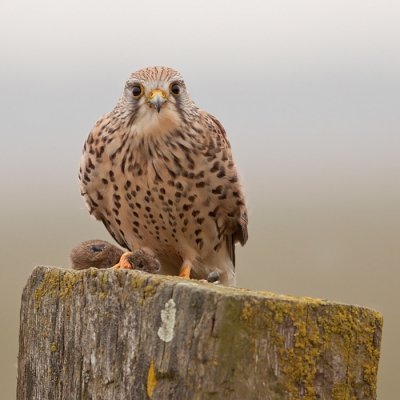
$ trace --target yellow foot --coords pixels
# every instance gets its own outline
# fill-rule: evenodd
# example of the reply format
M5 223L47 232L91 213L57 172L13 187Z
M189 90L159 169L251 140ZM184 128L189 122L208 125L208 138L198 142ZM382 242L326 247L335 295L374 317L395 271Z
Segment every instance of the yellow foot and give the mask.
M131 264L128 260L127 257L132 254L131 252L127 252L123 254L122 255L119 262L111 268L118 269L118 268L125 269L132 269L132 265Z
M159 261L153 253L149 254L146 248L136 249L134 252L127 252L122 255L118 264L112 267L115 268L130 269L137 270L141 270L146 272L155 274L159 272L161 265Z
M190 279L190 274L192 266L191 262L185 262L182 267L179 276L188 279Z

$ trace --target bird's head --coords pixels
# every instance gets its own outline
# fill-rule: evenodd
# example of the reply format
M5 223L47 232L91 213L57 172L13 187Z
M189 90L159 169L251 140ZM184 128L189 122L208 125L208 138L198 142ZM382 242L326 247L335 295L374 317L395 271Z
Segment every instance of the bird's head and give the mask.
M182 119L190 119L196 111L197 108L190 98L183 79L180 73L170 68L162 67L150 67L138 71L132 74L127 81L122 95L117 107L119 113L135 131L135 133L145 133L148 131L176 129Z

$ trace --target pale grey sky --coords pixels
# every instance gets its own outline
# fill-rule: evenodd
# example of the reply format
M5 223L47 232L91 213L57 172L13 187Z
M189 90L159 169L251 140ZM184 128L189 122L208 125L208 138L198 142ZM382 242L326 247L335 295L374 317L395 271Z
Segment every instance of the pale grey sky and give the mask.
M250 211L250 240L244 249L238 249L238 285L292 294L322 297L376 307L385 316L384 343L379 382L380 398L390 398L389 382L397 382L394 372L400 370L400 350L396 341L400 334L400 319L394 307L400 300L395 282L399 282L400 186L400 1L210 1L194 2L169 0L139 1L13 1L0 2L0 165L2 238L0 245L6 267L11 262L21 270L15 286L8 289L15 298L15 308L5 310L3 318L13 321L5 335L15 335L18 328L18 302L22 286L35 263L68 265L68 251L79 241L96 237L108 238L107 232L88 216L79 193L77 170L83 141L98 118L113 108L130 73L146 66L165 65L181 71L195 104L217 117L226 128L248 194ZM6 364L4 384L10 385L14 371ZM12 365L16 353L15 340L8 356ZM5 268L12 283L16 277Z

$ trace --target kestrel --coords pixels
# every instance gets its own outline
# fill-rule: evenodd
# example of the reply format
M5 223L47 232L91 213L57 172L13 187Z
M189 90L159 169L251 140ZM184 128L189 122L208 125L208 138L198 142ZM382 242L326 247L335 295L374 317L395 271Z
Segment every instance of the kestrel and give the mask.
M120 245L132 251L140 249L157 258L161 264L160 274L178 275L188 278L205 279L213 270L219 273L221 284L235 285L235 243L245 244L248 238L247 224L248 220L245 200L225 130L216 118L198 108L190 98L183 79L179 72L165 67L153 67L140 70L130 75L115 109L99 119L90 133L84 145L79 175L82 194L89 212L97 219L102 221L109 232Z

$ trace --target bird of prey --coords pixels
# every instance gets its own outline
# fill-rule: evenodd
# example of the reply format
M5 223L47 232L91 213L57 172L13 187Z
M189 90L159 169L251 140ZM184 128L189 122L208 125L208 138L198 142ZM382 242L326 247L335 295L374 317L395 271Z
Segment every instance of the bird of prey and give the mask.
M197 107L191 99L180 73L170 68L162 67L151 67L134 72L128 79L116 107L98 120L85 142L79 172L81 191L90 214L102 222L115 240L130 251L141 250L158 259L161 264L160 274L178 275L186 278L205 279L213 270L219 273L221 284L235 285L235 243L245 244L248 238L248 218L244 195L238 176L225 130L216 118ZM121 268L127 265L123 255L120 264Z

